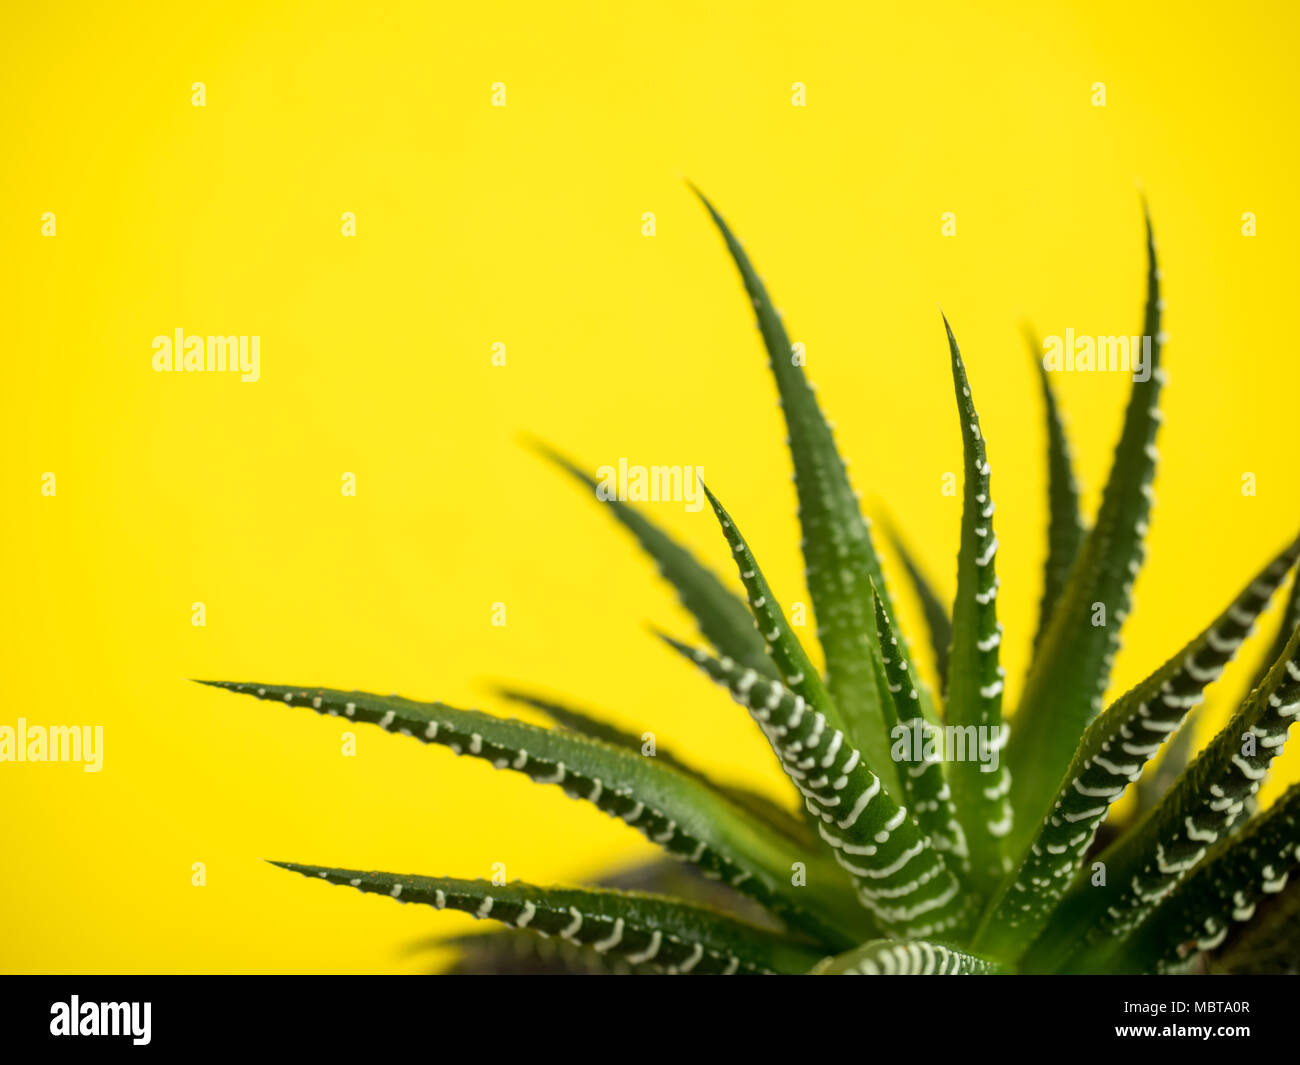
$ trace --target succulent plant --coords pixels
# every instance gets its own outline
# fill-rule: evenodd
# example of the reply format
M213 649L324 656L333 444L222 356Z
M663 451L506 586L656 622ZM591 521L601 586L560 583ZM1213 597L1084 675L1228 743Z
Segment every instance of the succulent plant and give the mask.
M634 737L583 711L515 691L503 693L551 719L553 727L394 696L258 683L204 683L363 722L530 776L629 824L700 876L655 866L622 886L549 887L276 863L307 876L503 923L508 930L460 939L462 968L695 973L831 973L1160 972L1219 968L1215 952L1233 943L1268 968L1294 967L1298 906L1283 886L1298 857L1300 786L1259 813L1253 799L1300 709L1300 582L1293 582L1277 640L1228 724L1193 759L1182 737L1160 763L1161 787L1152 787L1156 758L1234 656L1300 554L1300 538L1269 561L1211 623L1144 680L1106 707L1103 703L1147 532L1162 382L1160 273L1147 216L1148 287L1143 334L1152 344L1153 373L1133 382L1121 435L1096 518L1085 526L1048 370L1040 366L1048 432L1049 546L1034 654L1014 716L1004 714L994 505L984 438L958 342L944 320L965 459L956 599L949 613L903 548L904 567L923 608L943 698L922 684L855 493L800 358L746 253L703 195L755 310L788 427L806 570L826 671L816 669L736 522L711 492L707 494L748 601L627 502L605 501L675 587L711 649L663 639L750 712L803 804L799 813L760 794L722 784L662 749L647 757ZM1140 814L1117 833L1102 821L1146 768ZM590 488L596 483L578 466L550 450L547 454ZM1257 908L1272 915L1263 938L1247 925Z

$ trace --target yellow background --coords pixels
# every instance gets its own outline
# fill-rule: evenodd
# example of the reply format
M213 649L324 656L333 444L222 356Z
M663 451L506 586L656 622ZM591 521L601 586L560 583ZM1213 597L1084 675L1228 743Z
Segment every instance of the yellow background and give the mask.
M1143 270L1138 186L1148 193L1165 266L1169 379L1151 547L1115 683L1132 684L1208 620L1297 525L1294 406L1300 381L1289 323L1296 276L1294 4L687 4L643 5L427 4L29 5L8 10L0 40L0 259L7 354L2 418L5 724L103 724L106 768L0 764L0 968L13 971L421 970L436 959L410 942L471 927L469 919L316 885L262 864L260 857L422 873L571 881L654 852L634 831L525 778L362 727L355 759L340 757L342 722L187 684L194 676L352 687L496 708L491 682L516 679L598 708L719 771L783 794L752 726L729 700L648 636L646 622L693 634L669 589L595 503L519 443L524 431L544 436L584 463L696 464L741 522L783 601L805 599L783 429L751 316L721 243L681 178L697 181L728 215L785 312L872 513L883 499L949 596L960 504L939 489L961 458L939 304L965 350L993 462L1011 698L1018 692L1041 583L1044 436L1036 379L1019 331L1138 332ZM1127 386L1119 375L1057 377L1090 507L1107 469ZM152 372L151 340L176 329L262 336L262 380ZM650 513L723 571L730 560L711 516L664 504ZM340 236L341 212L357 213L356 239ZM1257 213L1258 237L1240 235L1242 212ZM940 236L942 212L956 212L957 237ZM357 473L358 497L340 495L343 472ZM491 83L507 84L507 107L491 107ZM807 107L791 106L791 83L807 84ZM507 603L507 627L489 625L495 601ZM44 471L57 474L57 497L39 494ZM207 107L191 106L192 82L206 83ZM206 603L207 627L191 626L192 602ZM507 344L507 367L489 364L495 341ZM57 237L39 233L45 211L57 214ZM1244 471L1258 476L1258 496L1242 497Z

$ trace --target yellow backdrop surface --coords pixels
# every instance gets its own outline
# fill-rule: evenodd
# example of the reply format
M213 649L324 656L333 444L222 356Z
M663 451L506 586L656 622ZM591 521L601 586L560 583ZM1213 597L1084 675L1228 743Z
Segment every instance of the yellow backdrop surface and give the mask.
M709 192L753 254L806 357L869 513L894 516L945 595L951 595L960 503L940 489L961 458L939 305L961 339L989 443L998 513L1009 694L1019 692L1040 590L1044 537L1044 434L1036 378L1020 332L1137 333L1144 280L1139 185L1150 201L1165 269L1169 383L1150 550L1113 688L1131 685L1205 623L1298 524L1294 413L1300 382L1290 324L1297 272L1296 7L1282 4L505 4L28 4L7 11L0 39L0 261L8 358L0 429L5 607L0 617L6 724L101 724L104 766L0 763L0 968L11 971L420 971L438 959L409 945L471 921L301 880L262 858L422 873L569 882L655 853L636 832L525 778L365 727L345 758L341 722L192 685L191 676L361 688L502 710L493 684L517 680L594 707L727 776L785 795L755 730L737 707L652 638L647 623L694 635L672 594L597 504L520 443L525 432L546 438L585 464L696 464L741 522L783 601L806 600L783 429L750 311L719 240L682 178ZM1120 374L1061 374L1057 379L1090 509L1107 470L1128 383ZM175 331L261 337L261 379L153 371L153 338ZM649 513L733 579L713 517L665 502Z

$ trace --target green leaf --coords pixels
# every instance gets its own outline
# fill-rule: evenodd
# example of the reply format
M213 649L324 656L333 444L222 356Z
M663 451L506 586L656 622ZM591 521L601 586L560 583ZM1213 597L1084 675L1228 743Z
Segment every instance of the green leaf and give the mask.
M1048 498L1049 506L1048 551L1044 567L1044 583L1038 623L1033 643L1035 651L1041 646L1053 609L1064 592L1071 569L1085 535L1085 529L1080 512L1079 489L1074 475L1071 454L1063 420L1050 379L1040 353L1041 349L1036 337L1030 334L1028 340L1040 380L1043 395L1048 439Z
M1211 954L1201 956L1209 973L1229 975L1300 975L1300 880L1292 878L1286 888L1276 895L1271 895L1258 906L1255 917L1247 924L1234 926L1223 946Z
M1241 834L1219 843L1196 869L1178 884L1124 947L1122 971L1168 971L1183 966L1192 951L1212 951L1225 941L1234 923L1250 922L1260 902L1281 892L1298 863L1297 842L1300 838L1300 785L1294 785L1272 806L1249 824Z
M847 731L847 726L823 685L820 677L786 618L753 553L734 521L707 486L704 490L722 529L748 596L748 604L759 633L766 642L767 655L774 661L787 688L804 699L812 709L823 714L829 724L841 731ZM883 732L876 738L875 751L865 751L868 758L887 759L888 737Z
M554 937L544 937L524 931L499 930L488 933L473 933L457 937L444 937L429 945L435 948L455 951L456 957L447 967L437 970L442 975L453 976L476 975L640 975L655 974L659 971L647 965L630 964L618 958L611 958L588 947Z
M657 760L699 780L802 846L813 845L814 838L807 824L767 797L750 789L715 782L706 774L685 762L661 744L656 743L654 756ZM523 692L510 689L499 689L501 696L544 713L559 726L611 745L639 753L643 747L642 738L575 708Z
M961 892L959 881L905 808L900 807L843 733L828 725L823 715L809 708L804 699L784 688L781 684L677 642L668 640L751 712L781 760L784 769L807 799L809 810L820 819L818 830L858 887L858 897L883 928L895 935L922 937L963 928L970 918L970 899Z
M807 584L813 601L826 660L827 684L835 704L848 726L847 737L863 752L880 750L880 737L888 733L869 589L873 583L893 613L881 567L843 461L799 359L795 357L784 326L748 256L712 204L695 190L724 238L753 307L774 375L788 431L802 531ZM928 719L934 717L928 693L921 692Z
M944 724L967 737L965 757L953 761L953 751L945 752L948 779L969 846L972 881L979 893L988 894L1008 869L1004 842L1013 825L1009 797L1011 781L1006 764L997 755L1006 739L1001 710L1005 671L1000 664L1002 629L997 617L998 580L994 561L998 543L993 524L994 510L985 442L958 344L945 317L958 412L961 419L964 456L964 495L948 688ZM975 748L981 757L970 757L970 737L978 737ZM982 757L989 752L994 769Z
M280 868L397 899L456 911L590 947L598 953L636 965L652 965L662 972L706 974L803 973L823 955L821 951L691 904L663 897L589 888L543 888L519 882L496 884L486 881L406 875L274 862Z
M1079 871L1099 827L1112 806L1194 708L1203 700L1205 689L1217 679L1249 633L1300 553L1300 538L1269 562L1213 622L1150 676L1133 688L1090 724L1050 808L1020 860L1015 877L1007 883L975 943L995 956L1014 957L1042 931Z
M1153 759L1154 764L1149 764L1136 784L1133 820L1137 820L1146 815L1157 805L1189 763L1194 751L1198 721L1206 709L1203 705L1191 710L1177 730L1157 760Z
M593 714L532 693L507 687L498 689L498 694L511 701L539 711L561 728L584 735L610 745L633 751L640 751L642 744L641 737L618 727ZM661 763L697 777L704 775L675 756L671 751L656 743L654 756Z
M836 868L803 851L699 781L653 759L574 734L435 703L422 703L399 697L288 686L202 681L210 685L268 700L309 707L320 713L349 718L488 761L495 767L524 773L537 783L558 784L570 797L585 800L630 825L673 856L691 863L750 897L792 925L829 944L855 936L861 929L843 924L855 916L851 893ZM808 887L791 885L791 867L796 861L808 865Z
M597 482L574 463L544 443L532 442L538 452L592 491L593 498L607 506L614 517L630 531L643 549L658 565L660 574L674 587L684 608L694 616L701 633L717 650L761 672L775 676L777 671L765 652L763 639L758 634L744 602L731 592L713 572L697 561L693 554L648 520L639 510L617 499L599 500Z
M1085 727L1100 712L1113 660L1120 643L1120 629L1131 607L1132 584L1141 564L1152 499L1151 486L1157 458L1154 442L1160 418L1157 406L1165 372L1159 365L1162 346L1160 280L1152 231L1147 217L1148 289L1143 335L1151 338L1150 378L1134 382L1119 443L1094 527L1086 536L1030 670L1009 741L1007 759L1015 790L1013 798L1016 822L1007 847L1012 854L1020 851L1036 828L1070 762ZM1105 611L1098 625L1099 608Z
M408 954L454 950L460 958L446 973L546 973L577 972L602 973L650 972L645 966L632 965L555 937L545 938L508 928L448 935L444 933L422 937L409 945ZM694 866L662 857L606 873L574 886L619 890L668 897L715 911L774 932L781 932L774 918L754 902L719 883L705 878Z
M1148 771L1139 782L1135 816L1144 816L1156 805L1187 765L1193 753L1197 718L1209 708L1202 707L1193 712L1184 726L1175 736L1166 753L1154 771ZM1264 653L1249 681L1232 702L1239 706L1251 692L1262 683L1272 664L1280 657L1289 636L1300 623L1300 581L1293 580L1270 646ZM1247 813L1252 816L1257 810L1257 803L1253 797L1247 803Z
M875 604L877 633L901 742L891 750L891 756L898 766L903 788L902 796L922 832L945 857L950 867L963 876L969 872L969 853L964 832L946 780L946 766L942 756L942 736L935 726L925 720L919 709L918 690L907 664L895 653L899 640L881 601L877 598Z
M1289 728L1300 712L1300 632L1298 628L1266 679L1182 775L1156 810L1098 856L1108 872L1106 886L1080 886L1067 898L1040 941L1029 953L1035 965L1055 968L1063 964L1086 972L1106 967L1121 942L1135 931L1179 882L1244 815L1247 801L1256 794L1274 758L1283 750ZM1063 928L1085 929L1083 935L1063 944L1060 932Z
M902 563L920 603L930 640L936 672L942 689L946 691L949 668L949 655L952 638L951 622L947 607L939 597L928 578L896 529L887 521L884 528Z
M1290 636L1300 624L1300 574L1292 582L1277 627L1274 638L1254 674L1242 699L1262 683L1272 665L1280 658Z
M997 962L944 945L923 940L876 940L864 944L846 953L824 960L812 970L814 975L990 975L1004 971Z

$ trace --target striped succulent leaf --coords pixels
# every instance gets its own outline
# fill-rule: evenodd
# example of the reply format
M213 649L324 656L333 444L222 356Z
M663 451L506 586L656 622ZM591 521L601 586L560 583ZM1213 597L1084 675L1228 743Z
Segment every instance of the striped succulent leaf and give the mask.
M523 690L506 687L497 689L497 693L505 699L540 712L560 728L575 732L610 745L638 752L643 744L640 736L611 724L595 714ZM656 743L654 756L661 763L693 776L704 775L677 757L672 751Z
M957 409L961 419L964 459L964 496L957 570L957 591L952 613L953 633L945 724L969 737L983 736L973 752L968 738L963 758L954 759L954 751L944 752L948 760L947 775L969 847L972 882L977 892L987 895L1008 869L1004 842L1013 825L1009 796L1011 781L1005 761L997 756L1006 740L1001 708L1005 672L1000 663L1001 625L998 620L996 599L999 585L995 565L998 543L993 524L995 505L992 499L986 446L959 346L945 317ZM998 759L992 771L982 757L986 753Z
M820 819L819 831L857 886L859 899L886 931L899 936L920 937L962 929L971 917L970 897L961 892L960 883L906 809L900 806L842 732L833 728L799 696L758 674L673 641L668 641L749 710L780 757L785 770L806 798L809 810Z
M509 927L450 934L440 932L409 943L409 954L450 950L456 952L459 962L448 972L591 973L645 973L653 970L599 954L584 946L553 937L545 938ZM573 886L615 890L670 898L729 915L749 924L779 933L779 923L755 903L717 882L706 879L694 866L662 857L613 871Z
M1262 684L1270 668L1280 657L1291 635L1300 624L1300 573L1292 581L1277 626L1274 637L1255 672L1243 697Z
M1149 768L1138 783L1135 817L1143 816L1156 806L1188 764L1193 754L1197 718L1211 708L1200 707L1192 711L1183 727L1174 735L1163 756L1154 768ZM1273 663L1280 657L1289 636L1300 623L1300 582L1293 579L1285 604L1281 610L1274 638L1245 687L1231 705L1239 705L1264 679ZM1253 798L1247 805L1247 813L1254 814Z
M1043 592L1033 646L1037 650L1041 645L1053 608L1064 592L1072 566L1084 537L1085 530L1080 511L1079 492L1063 418L1046 368L1040 356L1041 348L1036 337L1028 333L1029 348L1038 372L1044 401L1048 446L1048 502L1049 508L1048 551L1044 566Z
M634 965L652 966L663 973L724 974L793 974L806 972L822 957L822 951L692 904L657 896L591 888L543 888L518 882L499 884L483 881L370 872L274 861L276 866L311 877L408 902L455 910L545 936L553 936Z
M1072 884L1103 820L1120 796L1204 696L1205 689L1220 676L1300 554L1299 539L1288 546L1249 582L1232 603L1202 632L1151 675L1128 692L1089 725L1065 779L1026 852L1019 857L1016 874L1005 886L975 942L996 956L1013 957L1037 937Z
M949 668L949 655L952 639L952 626L948 609L935 590L932 584L899 533L886 522L886 532L905 570L922 609L934 658L935 671L942 690L946 691Z
M661 575L675 590L683 607L693 615L701 633L718 651L762 672L775 676L777 671L765 652L763 640L756 632L744 602L734 595L712 571L700 563L691 552L651 522L636 508L617 499L602 501L618 521L631 532L641 547L657 564ZM544 443L533 442L536 451L591 490L594 499L597 482L573 462Z
M441 975L653 975L659 971L648 966L634 964L596 952L588 947L554 937L544 937L524 931L503 930L444 937L429 943L430 948L454 951L455 957L449 965L439 965L434 971Z
M818 975L991 975L1004 971L1002 966L995 961L945 945L924 940L897 941L893 940L878 940L866 943L848 952L822 961L812 972Z
M1151 342L1150 378L1134 381L1120 439L1095 524L1085 537L1027 678L1006 755L1015 788L1014 803L1017 822L1008 844L1011 854L1021 850L1039 822L1071 760L1084 727L1102 710L1102 699L1120 643L1120 629L1131 607L1133 582L1140 569L1153 496L1151 486L1157 459L1155 436L1161 417L1157 406L1165 374L1159 362L1164 339L1160 325L1163 306L1154 237L1147 216L1148 288L1143 333Z
M950 867L964 878L969 873L970 861L965 835L946 777L947 767L943 758L942 735L920 712L917 687L906 662L895 653L899 640L882 602L876 597L875 608L878 639L881 647L888 688L893 702L898 740L891 751L891 758L898 767L903 789L901 794L922 832L946 858Z
M807 583L818 620L818 634L826 657L827 686L848 727L847 736L861 750L878 750L879 737L888 731L884 715L882 678L869 644L875 637L868 590L873 583L892 609L879 561L834 437L793 349L780 316L742 246L710 202L695 190L721 233L752 304L776 383L788 430L803 539ZM929 707L929 693L922 691L922 699Z
M737 805L800 845L807 846L815 842L808 825L765 796L750 789L720 783L676 756L671 750L656 742L653 756L660 762L696 779L730 799ZM640 752L644 746L642 737L618 728L599 718L569 706L523 692L510 689L499 689L502 697L534 709L550 718L557 726L633 752Z
M822 683L821 678L790 625L739 528L711 491L705 486L705 492L719 522L748 596L748 602L755 624L766 645L768 655L777 666L786 688L806 701L812 709L822 714L830 725L841 731L847 731L847 727ZM865 752L869 759L884 757L888 749L886 735L882 731L872 749Z
M708 876L724 881L800 929L827 942L856 934L843 920L853 918L852 893L838 888L842 880L834 866L798 849L702 782L652 758L577 735L436 703L422 703L394 696L272 685L203 681L213 686L274 701L309 707L323 714L342 716L485 760L497 768L522 772L537 783L558 785L572 798L584 800L633 827L672 856L698 866ZM808 887L792 886L791 866L800 861L809 868Z
M1224 944L1215 951L1201 956L1207 973L1229 975L1300 975L1300 878L1292 876L1283 890L1276 894L1269 893L1256 908L1254 916L1246 923L1234 923Z
M504 927L463 946L466 964L532 971L926 973L1173 971L1179 968L1288 971L1300 927L1300 890L1279 890L1298 859L1300 805L1296 789L1259 817L1255 795L1300 711L1300 580L1294 583L1268 663L1224 730L1187 766L1179 749L1151 774L1153 757L1185 739L1188 721L1300 554L1300 538L1273 560L1208 628L1102 714L1102 702L1145 548L1162 384L1161 280L1148 216L1145 335L1152 357L1135 377L1096 521L1085 530L1059 406L1045 365L1038 367L1047 424L1048 549L1032 659L1006 751L1006 766L982 773L1006 737L989 459L959 346L944 320L963 440L964 495L954 608L948 612L899 536L892 537L924 613L947 706L942 725L908 649L855 493L802 363L754 267L718 212L706 201L754 309L788 429L807 577L826 666L823 676L792 629L735 521L709 493L749 602L637 510L612 499L612 512L657 562L717 654L667 640L751 713L803 802L804 821L760 794L718 783L664 749L642 750L642 737L567 704L513 691L505 694L548 716L553 730L435 703L320 689L211 682L214 686L374 724L550 783L635 827L671 856L625 878L580 889L502 885L291 865L299 873L499 920ZM1158 792L1181 766L1165 795L1125 826L1102 822L1135 779ZM542 444L542 453L594 492L596 481Z
M1050 962L1062 957L1072 966L1086 970L1106 966L1129 936L1148 918L1154 909L1201 860L1211 846L1224 837L1245 814L1247 800L1257 792L1274 758L1281 753L1289 728L1300 712L1300 632L1298 628L1261 686L1255 690L1229 722L1180 777L1164 800L1148 817L1098 856L1106 869L1106 886L1077 888L1066 904L1075 929L1087 929L1064 951L1053 936L1045 936L1030 954Z
M483 931L477 930L461 934L436 933L410 943L410 953L451 950L457 953L458 962L449 972L590 973L644 973L654 971L645 966L633 965L556 937L541 937L509 926ZM656 859L599 876L594 880L573 885L667 897L726 914L751 924L779 933L779 924L755 903L719 883L704 878L694 866L668 859Z
M1132 820L1136 821L1154 809L1188 765L1194 753L1198 721L1208 709L1203 704L1190 710L1183 722L1174 733L1154 764L1149 764L1136 784Z
M1241 833L1216 845L1197 868L1164 899L1124 949L1121 968L1134 971L1169 971L1184 967L1194 951L1213 951L1224 942L1234 923L1249 922L1261 901L1282 891L1300 859L1296 849L1300 838L1300 784L1294 785L1264 813L1252 820Z

